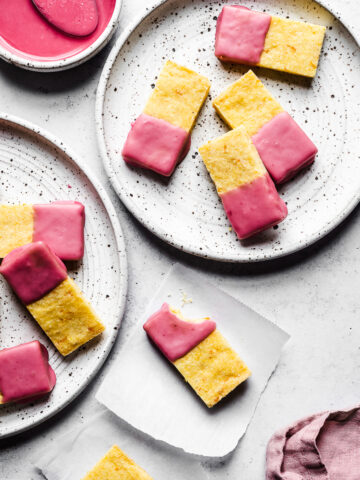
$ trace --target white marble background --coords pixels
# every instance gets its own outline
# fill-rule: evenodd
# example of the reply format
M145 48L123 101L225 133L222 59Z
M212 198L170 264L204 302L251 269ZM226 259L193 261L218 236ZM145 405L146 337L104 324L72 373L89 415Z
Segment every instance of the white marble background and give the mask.
M106 187L116 207L125 233L130 268L129 291L126 313L117 343L109 360L97 378L74 403L47 423L20 436L0 442L0 480L36 480L31 464L35 452L56 444L56 437L90 418L97 408L94 395L114 356L128 336L131 328L170 265L178 261L197 270L208 273L209 279L229 293L242 300L289 332L293 337L283 355L280 365L261 400L247 434L235 452L223 461L205 465L211 479L263 480L265 447L270 436L279 427L299 417L323 409L344 408L360 402L360 270L360 211L359 207L333 234L311 248L287 258L263 264L232 266L196 259L172 249L150 234L126 212L113 192L104 172L96 144L94 120L94 108L96 88L103 64L114 40L105 50L84 65L66 72L43 74L28 72L0 62L0 110L14 114L43 126L72 147L95 172ZM360 37L360 0L323 0L338 13L354 34ZM146 8L150 8L153 0L124 0L119 31Z

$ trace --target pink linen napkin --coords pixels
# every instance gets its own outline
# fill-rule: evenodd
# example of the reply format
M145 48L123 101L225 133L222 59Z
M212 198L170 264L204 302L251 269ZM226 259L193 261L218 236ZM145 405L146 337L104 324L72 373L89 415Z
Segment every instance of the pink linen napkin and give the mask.
M348 411L325 412L316 414L296 422L292 425L279 431L273 435L268 444L266 459L267 460L266 475L266 480L360 480L360 406Z

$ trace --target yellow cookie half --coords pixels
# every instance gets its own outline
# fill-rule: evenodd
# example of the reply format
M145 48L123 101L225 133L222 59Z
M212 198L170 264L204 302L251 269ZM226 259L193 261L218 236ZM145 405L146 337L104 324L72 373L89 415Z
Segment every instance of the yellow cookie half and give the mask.
M205 339L184 356L174 362L173 363L178 370L199 396L209 408L215 405L249 377L252 374L246 365L232 348L220 332L216 329Z
M105 328L79 288L72 279L68 278L39 300L26 306L29 311L62 355L66 356L74 351L101 333Z
M219 194L221 194L251 182L255 179L265 174L266 170L254 145L243 127L239 127L227 133L210 141L206 144L200 147L199 151L207 169L216 187Z
M115 444L87 475L82 480L151 480L153 479L118 447Z
M16 248L32 242L33 230L33 205L0 205L0 258L4 258L9 253Z
M145 114L164 120L185 130L190 133L195 123L197 117L210 89L210 83L207 78L185 67L179 65L171 61L167 61L159 76L153 91L144 110Z
M290 20L272 16L269 30L266 36L264 48L258 66L300 75L312 78L315 76L323 43L326 27L303 22Z
M258 132L260 128L283 110L282 106L274 98L254 73L250 70L244 75L228 87L214 99L213 105L219 116L233 129L242 125L250 136Z

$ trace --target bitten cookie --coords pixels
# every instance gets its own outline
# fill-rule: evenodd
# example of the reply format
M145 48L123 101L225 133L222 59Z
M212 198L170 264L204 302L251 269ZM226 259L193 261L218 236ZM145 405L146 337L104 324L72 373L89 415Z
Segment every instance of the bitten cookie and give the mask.
M144 325L144 329L150 338L160 350L177 369L203 401L209 408L215 405L249 377L252 373L218 330L214 321L207 319L197 321L185 320L178 311L170 308L168 304L164 303L161 308L148 319Z

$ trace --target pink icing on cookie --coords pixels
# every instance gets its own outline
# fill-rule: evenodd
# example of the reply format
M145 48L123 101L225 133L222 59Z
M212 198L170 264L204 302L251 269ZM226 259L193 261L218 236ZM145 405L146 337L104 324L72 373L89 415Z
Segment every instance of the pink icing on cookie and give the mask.
M170 176L173 172L177 164L187 153L190 147L189 142L189 134L183 129L163 120L142 113L133 124L129 133L122 151L123 158L127 163L149 169L165 176Z
M144 325L144 329L163 354L172 362L186 354L212 333L216 328L216 323L210 320L206 320L200 323L188 322L181 319L178 316L171 312L168 304L164 303L159 311L155 313L148 319Z
M46 243L53 251L57 256L63 260L78 260L82 258L84 253L84 235L85 213L85 207L81 203L73 201L56 201L49 204L38 204L33 206L34 212L34 223L33 242L42 241Z
M26 305L33 303L41 298L67 278L67 269L63 263L52 251L47 245L42 242L36 242L15 249L4 258L0 268L0 272L6 279L22 302Z
M271 16L267 14L253 11L245 7L234 5L232 6L224 6L219 16L217 21L215 43L215 55L220 59L224 61L229 61L237 63L255 64L259 62L264 48L265 39L271 22Z
M252 138L252 140L257 149L260 156L268 171L276 183L281 183L293 177L299 170L312 163L317 152L317 148L295 121L287 112L281 112L261 128Z
M2 397L2 402L4 403L33 398L43 395L52 391L56 383L56 377L55 373L48 362L48 354L47 349L41 344L37 340L14 347L5 349L0 351L0 393Z
M68 34L75 36L87 36L94 32L99 22L99 17L96 0L32 0L34 5L38 10L46 19L50 23L60 30Z
M249 184L246 184L220 195L226 213L239 239L244 239L279 223L287 216L287 208L285 204L278 194L273 182L268 174L266 174L257 178Z

